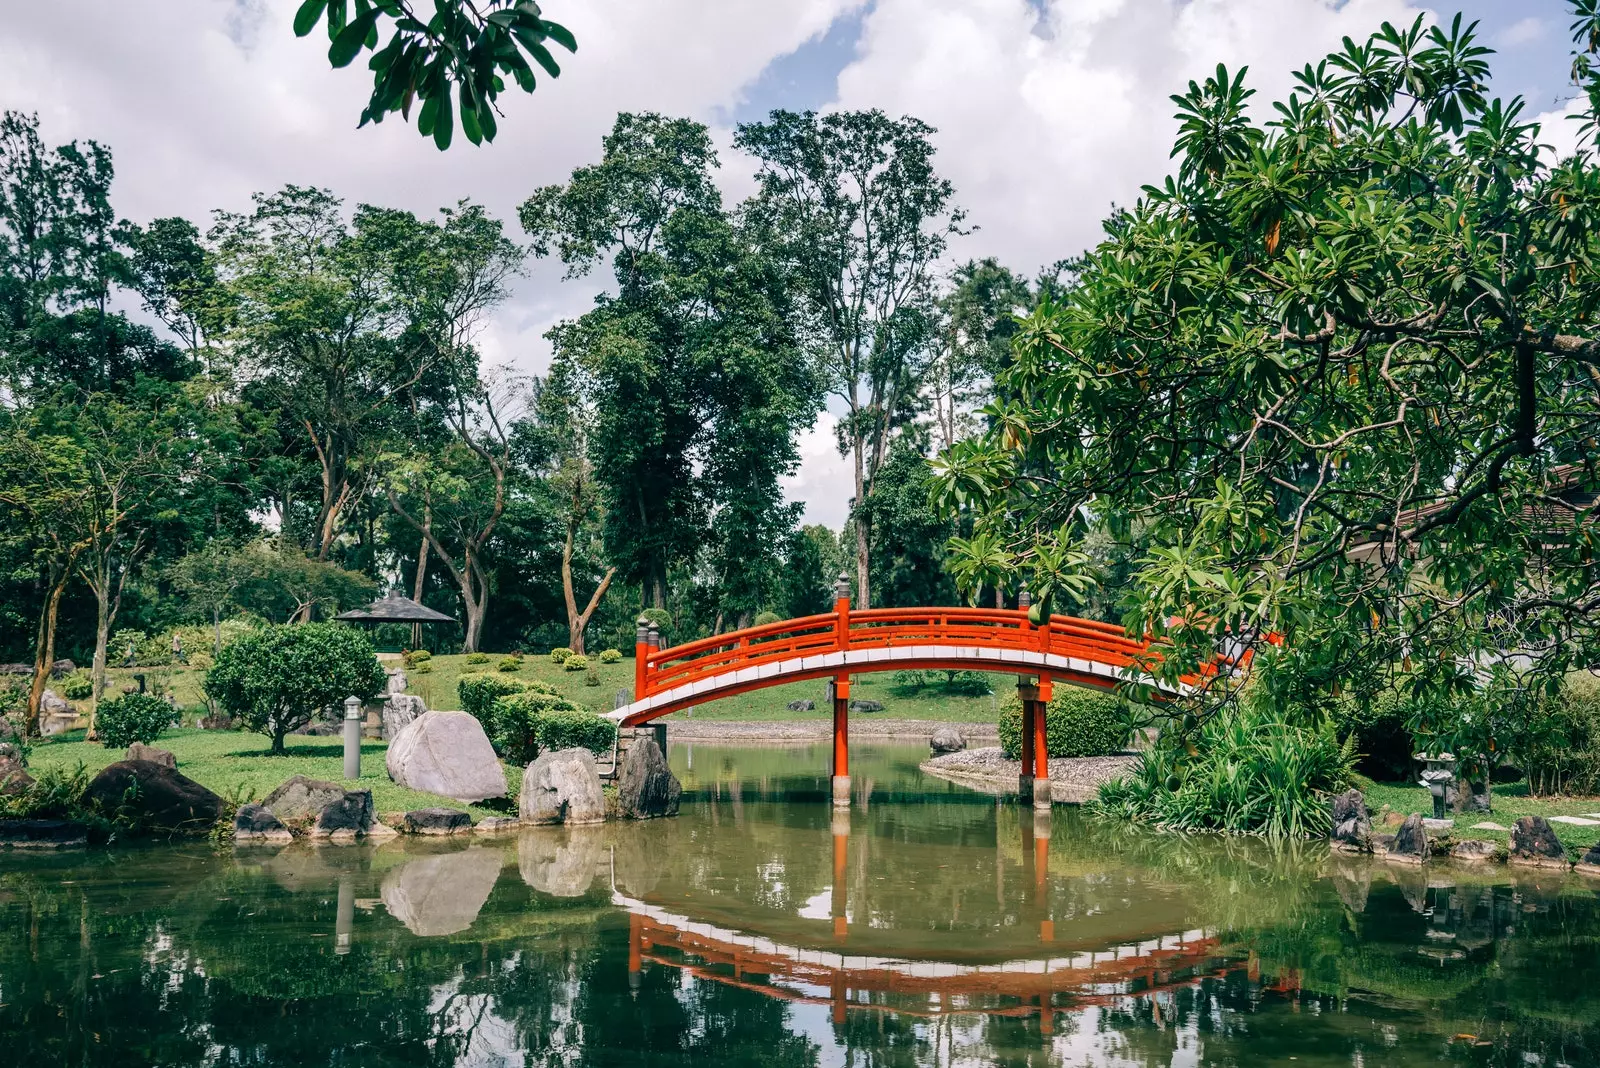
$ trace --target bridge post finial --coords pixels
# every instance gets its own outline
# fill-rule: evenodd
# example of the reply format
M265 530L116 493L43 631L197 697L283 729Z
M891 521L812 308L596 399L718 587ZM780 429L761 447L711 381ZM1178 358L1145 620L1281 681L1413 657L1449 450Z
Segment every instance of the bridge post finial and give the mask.
M649 637L650 621L647 617L641 616L636 623L636 645L647 645Z
M647 644L654 650L659 650L661 646L660 626L654 621L649 621Z
M850 593L850 577L847 572L842 570L836 579L834 589L836 601L843 600L848 600Z
M1018 590L1018 606L1019 610L1026 611L1031 607L1031 595L1025 585Z

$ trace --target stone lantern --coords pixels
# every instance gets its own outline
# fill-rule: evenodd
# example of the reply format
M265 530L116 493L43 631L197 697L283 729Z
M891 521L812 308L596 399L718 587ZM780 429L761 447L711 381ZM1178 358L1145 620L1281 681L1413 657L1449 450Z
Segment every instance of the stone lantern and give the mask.
M1420 779L1421 785L1427 787L1433 798L1434 818L1442 820L1447 818L1445 801L1448 788L1456 781L1453 769L1456 763L1456 758L1447 752L1438 754L1419 754L1415 759L1425 764Z

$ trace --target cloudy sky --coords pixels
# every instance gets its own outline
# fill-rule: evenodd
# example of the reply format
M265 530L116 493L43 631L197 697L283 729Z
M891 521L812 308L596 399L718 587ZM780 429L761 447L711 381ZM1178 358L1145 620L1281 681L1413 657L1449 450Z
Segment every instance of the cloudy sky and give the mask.
M1458 10L1481 22L1481 40L1495 48L1495 91L1525 97L1531 114L1547 115L1546 141L1570 144L1567 13L1563 0L1465 0L1443 7L1404 0L545 0L546 14L572 28L581 46L558 81L544 80L533 97L510 92L496 143L477 149L463 141L442 155L397 118L359 131L354 126L371 84L360 66L332 72L317 38L295 39L289 26L297 0L53 0L13 5L0 29L0 107L38 111L47 141L95 138L113 148L117 169L114 204L130 220L181 214L202 222L212 209L244 210L252 192L292 183L330 187L350 203L371 202L427 213L468 196L514 222L515 206L537 186L563 181L574 166L593 161L618 110L654 110L698 118L716 129L723 151L725 192L734 200L750 191L750 166L728 147L733 126L775 108L868 108L916 115L938 128L939 162L979 230L953 250L957 257L993 255L1024 274L1093 243L1105 211L1166 174L1173 127L1168 96L1221 63L1247 64L1262 107L1285 94L1293 70L1337 47L1342 35L1363 39L1385 20L1409 22L1421 11L1446 20ZM539 370L549 358L545 330L588 307L599 281L560 282L558 269L539 263L481 340L489 359ZM788 489L807 504L808 521L841 525L851 487L825 415L803 441L804 465Z

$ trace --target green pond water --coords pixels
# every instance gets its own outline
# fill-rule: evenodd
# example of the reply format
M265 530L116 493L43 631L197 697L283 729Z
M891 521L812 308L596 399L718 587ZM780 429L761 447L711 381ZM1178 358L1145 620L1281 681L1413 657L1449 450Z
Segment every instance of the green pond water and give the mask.
M198 844L0 856L0 1065L1139 1065L1600 1065L1600 884L1574 877L1434 864L1422 869L1331 855L1319 845L1162 836L1097 824L1064 807L1046 816L920 774L921 747L854 746L855 807L846 815L830 810L825 749L692 746L670 753L688 793L681 818L592 828L530 830L505 838L221 851Z

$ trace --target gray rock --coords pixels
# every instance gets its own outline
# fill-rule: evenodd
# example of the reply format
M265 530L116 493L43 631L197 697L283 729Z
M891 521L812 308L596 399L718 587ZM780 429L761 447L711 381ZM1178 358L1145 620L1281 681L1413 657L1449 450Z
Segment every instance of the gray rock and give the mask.
M312 833L315 837L354 836L367 833L375 824L371 791L364 789L344 792L341 798L326 805L317 816Z
M33 664L15 663L8 663L0 664L0 675L16 675L20 676L31 675L33 672Z
M850 711L866 714L879 712L883 711L885 707L883 703L872 699L852 699L849 703Z
M448 835L458 833L465 833L471 830L471 819L469 813L459 810L439 807L407 811L404 816L403 826L406 833L421 835Z
M1455 843L1450 850L1450 856L1455 859L1469 861L1491 861L1495 859L1498 848L1494 842L1485 840L1467 839Z
M8 756L0 756L0 795L17 795L25 792L35 783L33 777L28 773L19 760Z
M260 804L248 804L242 806L236 811L234 819L234 837L236 841L292 842L292 834L271 810Z
M1398 856L1426 857L1430 851L1422 818L1418 813L1408 815L1397 831L1389 853Z
M1371 825L1370 818L1362 792L1353 789L1332 798L1332 827L1330 837L1334 843L1347 849L1351 848L1366 851L1371 849Z
M1510 860L1517 862L1539 864L1565 864L1566 858L1564 847L1546 819L1540 816L1525 816L1517 819L1510 832Z
M221 816L224 802L218 795L174 769L150 761L124 760L109 765L92 779L83 795L83 802L110 817L129 821L140 826L169 831L198 831L210 828Z
M345 787L335 783L311 779L303 775L296 775L286 781L268 795L261 804L268 809L282 822L291 823L314 820L328 804L344 799Z
M57 715L67 715L76 716L76 709L71 703L59 695L53 689L47 688L42 693L39 707L41 720L46 716Z
M945 727L936 730L930 741L931 753L940 754L964 751L967 746L967 740L961 733L953 728Z
M87 828L82 824L67 820L53 819L20 819L16 820L0 820L0 847L27 848L58 848L85 845L87 840Z
M145 760L160 764L169 768L176 768L176 759L174 754L169 751L146 745L137 741L126 749L125 760Z
M408 726L428 710L424 699L418 696L399 693L393 694L383 703L381 712L382 738L392 741Z
M408 679L403 667L393 667L386 670L387 678L385 693L389 695L395 695L404 694L408 687Z
M617 778L617 795L619 808L624 818L639 819L678 815L682 788L653 737L637 737L628 749Z
M790 711L811 711L815 709L815 704L814 700L808 699L802 699L789 702L786 707Z
M480 722L469 713L457 711L427 711L403 728L390 744L386 764L390 778L396 783L418 791L432 793L465 802L475 802L507 795L505 773Z
M1585 853L1578 863L1588 866L1600 867L1600 843L1598 843Z
M77 666L73 660L69 659L60 659L53 662L51 666L50 673L51 677L56 678L60 678L73 673L78 670Z
M570 831L538 830L525 832L518 838L518 861L519 871L525 883L537 891L559 897L579 897L588 891L606 854L601 829L576 828Z
M521 819L514 817L497 817L491 816L482 819L472 827L473 832L485 834L511 832L516 830L522 826Z
M541 824L568 823L577 824L602 822L605 815L604 799L593 756L587 749L574 748L542 754L526 768L523 778L518 812L524 822Z
M503 861L501 850L473 847L460 851L425 857L410 861L389 873L384 879L380 893L386 910L416 935L427 937L451 935L468 929L476 919L498 880Z

